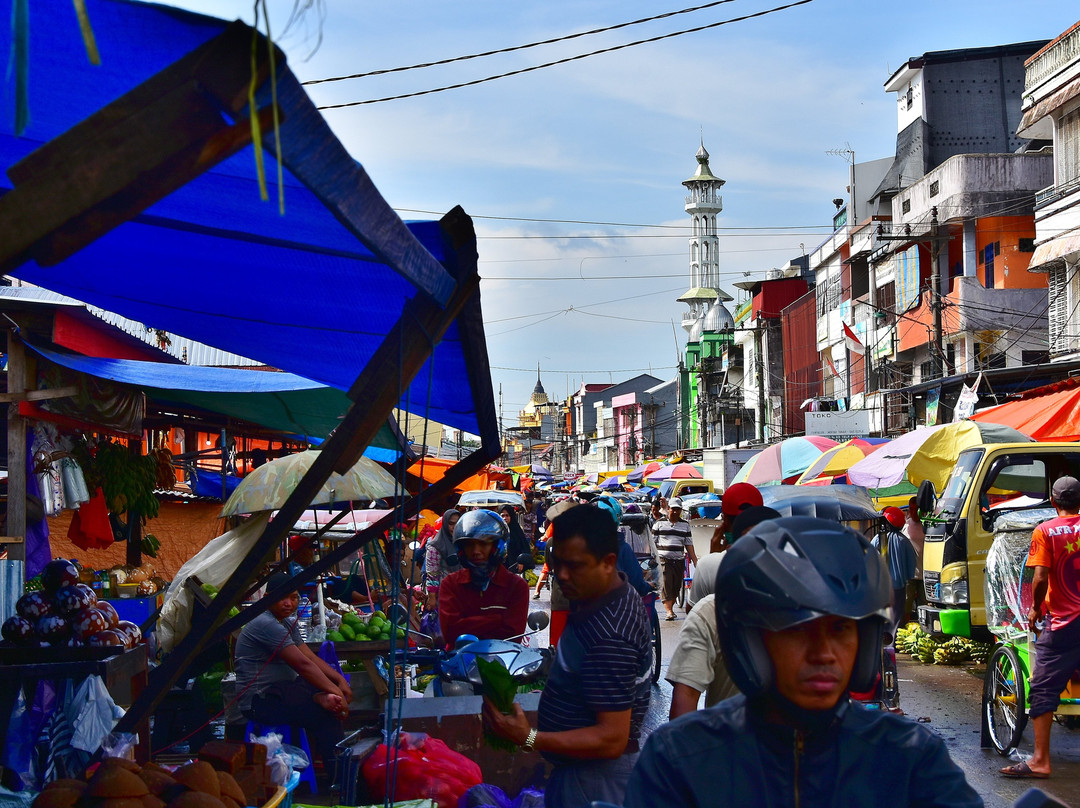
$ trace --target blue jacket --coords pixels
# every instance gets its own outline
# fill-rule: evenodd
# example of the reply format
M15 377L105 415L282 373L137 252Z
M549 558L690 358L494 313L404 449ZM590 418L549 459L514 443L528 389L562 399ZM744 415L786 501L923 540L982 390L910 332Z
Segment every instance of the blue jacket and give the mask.
M644 596L654 591L645 580L638 558L632 549L620 536L617 560L617 569L627 577L628 582L640 595Z
M908 806L983 806L982 800L968 784L962 771L951 760L942 739L920 724L885 711L871 711L850 702L841 708L835 723L814 735L798 734L793 728L764 722L741 694L706 710L689 713L651 733L627 785L625 808L740 808L803 808L867 806L877 808Z

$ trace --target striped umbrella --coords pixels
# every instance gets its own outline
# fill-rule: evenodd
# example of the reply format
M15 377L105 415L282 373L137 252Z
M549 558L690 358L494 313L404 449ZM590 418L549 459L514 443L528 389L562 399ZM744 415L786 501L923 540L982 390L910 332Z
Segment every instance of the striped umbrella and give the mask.
M739 471L732 482L747 482L757 486L770 486L793 482L825 451L837 445L837 441L818 436L799 436L781 441L768 447L751 458Z
M889 442L887 438L856 438L844 442L823 452L820 456L797 480L795 484L807 484L820 478L829 478L828 482L845 474L850 467Z

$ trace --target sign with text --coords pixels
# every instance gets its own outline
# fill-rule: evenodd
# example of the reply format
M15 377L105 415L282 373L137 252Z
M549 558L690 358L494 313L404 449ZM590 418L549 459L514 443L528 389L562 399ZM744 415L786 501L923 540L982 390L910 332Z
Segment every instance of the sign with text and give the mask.
M826 437L840 441L852 438L868 436L870 427L868 410L861 409L841 412L805 412L806 434Z

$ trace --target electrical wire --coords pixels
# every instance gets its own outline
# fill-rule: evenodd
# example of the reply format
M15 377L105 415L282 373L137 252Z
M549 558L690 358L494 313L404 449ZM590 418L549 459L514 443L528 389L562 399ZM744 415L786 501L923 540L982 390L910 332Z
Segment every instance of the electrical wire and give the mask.
M449 64L529 49L545 45L554 44L592 35L603 33L706 9L733 2L735 0L716 0L710 3L644 18L539 41L429 62L405 66L305 81L302 85L312 85L378 76Z
M738 22L742 22L808 4L815 0L796 0L787 4L730 19L604 48L589 52L482 78L409 93L372 99L324 105L317 107L321 111L326 111L418 97L477 85L540 70L581 60L590 57L712 29Z

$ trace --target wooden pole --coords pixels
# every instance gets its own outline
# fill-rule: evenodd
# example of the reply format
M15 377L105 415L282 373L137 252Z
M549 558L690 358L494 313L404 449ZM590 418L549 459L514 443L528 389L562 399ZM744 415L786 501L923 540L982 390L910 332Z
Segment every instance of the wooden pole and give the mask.
M26 460L26 419L19 415L18 401L12 401L8 406L8 455L7 459L8 477L8 491L5 534L25 539L22 543L9 545L8 554L11 560L26 560L26 508L27 475ZM18 397L26 391L26 359L24 345L15 331L9 329L7 338L8 358L8 371L7 375L8 393Z

